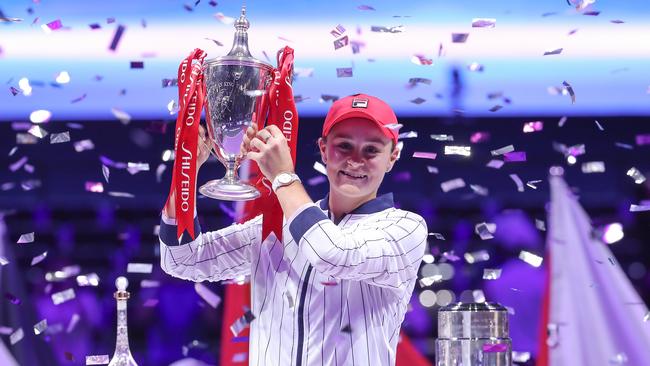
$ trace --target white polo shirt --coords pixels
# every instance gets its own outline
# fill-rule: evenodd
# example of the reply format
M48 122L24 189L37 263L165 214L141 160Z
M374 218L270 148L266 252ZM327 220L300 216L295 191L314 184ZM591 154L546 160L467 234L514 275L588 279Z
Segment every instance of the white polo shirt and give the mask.
M249 365L276 366L354 365L359 366L394 365L399 332L417 277L417 272L427 244L427 227L423 218L415 213L394 208L392 194L385 194L362 205L335 224L328 216L328 196L314 204L306 204L284 223L282 243L272 235L261 243L262 216L217 231L201 233L192 241L178 245L175 221L163 216L160 230L161 268L172 276L193 281L220 281L250 274L253 321L250 326ZM195 232L201 231L195 218Z

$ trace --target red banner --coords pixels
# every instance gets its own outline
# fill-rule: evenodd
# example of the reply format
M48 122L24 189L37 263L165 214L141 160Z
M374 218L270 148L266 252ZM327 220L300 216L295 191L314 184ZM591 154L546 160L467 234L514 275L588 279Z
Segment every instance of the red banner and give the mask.
M194 226L194 210L196 198L196 181L198 134L201 115L204 102L204 95L202 66L206 53L199 49L195 49L180 65L178 71L179 110L176 122L175 141L175 159L173 167L170 195L175 191L175 215L177 222L177 238L181 237L183 233L187 230L191 238L195 239Z
M290 149L294 167L296 163L296 150L299 121L293 95L292 85L294 50L287 46L278 52L278 68L274 70L272 83L268 91L268 97L265 101L268 105L269 110L268 114L267 125L276 125L282 132L287 140ZM277 197L272 190L268 181L264 182L265 177L261 177L256 184L257 189L261 191L261 196L256 202L256 212L263 214L262 240L263 242L272 231L278 239L282 241L282 231L283 213Z

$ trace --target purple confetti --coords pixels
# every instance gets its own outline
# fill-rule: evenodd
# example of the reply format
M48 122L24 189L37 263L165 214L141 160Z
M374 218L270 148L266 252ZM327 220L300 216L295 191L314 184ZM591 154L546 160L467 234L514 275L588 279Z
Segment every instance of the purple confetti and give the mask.
M49 29L52 30L57 30L63 27L60 19L58 19L46 24Z
M338 68L336 69L337 75L338 78L347 77L351 77L353 76L353 72L351 67L346 67L348 68Z
M522 151L512 151L514 152L509 152L504 154L504 161L507 162L525 162L526 160L526 152Z
M452 42L455 43L465 43L469 35L469 33L452 33Z
M650 144L650 134L638 134L640 135L636 135L636 144L640 146L642 145L646 145Z
M12 86L11 88L10 86L10 90L13 95L13 96L17 96L16 95L21 93L20 90Z
M12 294L8 292L5 293L5 298L9 300L12 304L16 305L20 305L21 304L21 300Z
M89 27L93 30L100 29L101 27L101 25L97 23L92 23L94 24L90 24Z
M584 12L583 15L588 16L598 16L600 13L600 11L586 11L588 12Z
M483 344L483 352L486 353L493 353L506 352L508 349L508 345L504 343L491 344L485 343L487 344Z
M125 28L125 26L121 25L119 25L115 31L113 38L109 47L110 51L116 51L117 47L124 32Z
M369 11L373 11L376 9L371 6L367 5L359 5L357 8L360 10Z
M72 100L71 103L77 103L85 99L87 95L85 92L84 94L79 97Z
M143 69L144 67L144 62L142 61L131 61L130 64L130 68L133 69Z

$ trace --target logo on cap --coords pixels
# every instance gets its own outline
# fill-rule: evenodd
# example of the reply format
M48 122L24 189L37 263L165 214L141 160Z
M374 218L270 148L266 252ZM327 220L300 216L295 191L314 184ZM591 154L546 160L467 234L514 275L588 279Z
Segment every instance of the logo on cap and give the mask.
M352 108L367 108L368 106L368 99L356 98L354 98L352 102Z

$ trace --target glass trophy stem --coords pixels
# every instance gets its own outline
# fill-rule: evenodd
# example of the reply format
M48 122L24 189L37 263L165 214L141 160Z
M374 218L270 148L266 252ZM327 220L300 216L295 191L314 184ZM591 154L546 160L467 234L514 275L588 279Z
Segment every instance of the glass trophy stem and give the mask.
M226 170L225 176L221 179L213 180L209 181L199 188L199 192L205 196L216 199L234 201L243 201L255 199L260 195L259 191L251 185L241 182L238 177L237 168L237 162L233 160L226 160L224 163Z
M127 313L127 301L130 296L129 292L126 291L126 286L128 283L124 277L119 277L116 282L118 289L114 294L117 304L117 326L116 345L114 354L108 366L137 366L137 364L133 358L130 351L128 336ZM122 283L127 283L123 287L119 285Z

